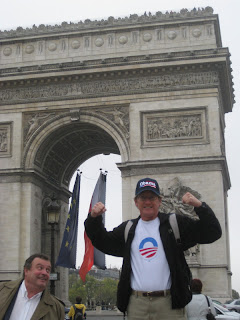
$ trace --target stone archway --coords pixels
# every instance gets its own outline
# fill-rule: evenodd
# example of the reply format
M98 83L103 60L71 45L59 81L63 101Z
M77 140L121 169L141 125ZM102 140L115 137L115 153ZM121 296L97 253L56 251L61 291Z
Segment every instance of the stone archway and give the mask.
M32 114L26 114L24 121L29 124L25 126L25 145L23 157L23 167L27 170L32 168L36 168L46 176L51 176L52 181L63 186L68 187L70 179L75 169L88 158L100 153L112 153L121 154L123 159L127 160L129 156L128 134L128 107L122 106L123 107L106 108L98 107L89 112L82 107L80 116L79 110L72 114L69 112L57 112ZM116 110L122 114L126 119L121 119L122 123L122 128L115 122L105 116L106 111L111 116ZM37 124L33 131L32 124L34 120Z
M50 228L47 222L46 215L46 209L52 194L56 197L61 208L60 219L59 225L55 229L55 255L58 254L65 226L68 210L68 198L70 194L68 190L71 177L78 167L88 159L95 155L102 153L107 154L111 153L127 155L129 153L128 148L128 143L126 137L116 125L109 118L101 116L105 113L105 108L97 108L91 112L81 110L81 118L78 112L72 113L66 112L26 114L24 121L29 124L25 126L25 145L23 159L23 166L26 172L33 171L35 176L35 182L39 186L32 197L35 198L37 192L42 200L42 213L40 219L40 207L36 207L32 209L31 216L35 216L35 222L27 239L31 243L37 234L42 242L37 244L33 250L41 251L51 255L50 246ZM63 268L56 268L60 274L60 281L56 281L56 292L61 292L62 299L66 301L68 294L66 288L68 288L68 271ZM118 110L124 111L124 107L118 107ZM36 125L32 127L34 120Z
M215 210L223 229L223 238L210 246L201 246L200 251L195 250L197 258L189 261L195 276L202 278L206 291L211 290L211 296L226 300L231 294L231 278L228 229L227 192L230 187L225 151L224 130L225 124L224 119L225 113L231 112L234 101L228 48L222 48L218 16L208 7L204 9L183 10L164 14L158 11L155 15L132 15L128 18L118 19L111 18L100 22L89 20L75 24L64 23L60 26L44 26L0 32L0 218L0 253L3 258L0 263L0 280L16 279L21 273L23 262L31 253L41 250L43 201L54 192L61 203L61 211L63 218L67 211L69 179L79 164L95 154L113 152L121 155L123 161L118 166L122 173L123 219L137 215L132 198L137 179L150 175L159 180L161 188L166 191L170 182L177 178L184 187L194 190ZM62 289L67 286L66 276L62 275ZM67 295L66 289L60 291L64 299ZM58 242L62 232L60 224Z

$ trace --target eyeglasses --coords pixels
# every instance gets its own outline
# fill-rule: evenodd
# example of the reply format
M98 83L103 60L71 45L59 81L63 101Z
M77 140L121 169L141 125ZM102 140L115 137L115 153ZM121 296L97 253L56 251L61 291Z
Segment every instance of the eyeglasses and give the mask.
M142 201L151 201L151 202L155 201L158 197L153 195L154 196L147 196L142 195L138 196L138 200L139 199Z

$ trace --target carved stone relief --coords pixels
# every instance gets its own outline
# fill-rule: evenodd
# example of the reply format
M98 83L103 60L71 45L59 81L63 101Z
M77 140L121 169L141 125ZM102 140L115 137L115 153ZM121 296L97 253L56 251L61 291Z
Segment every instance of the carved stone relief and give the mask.
M142 134L142 146L148 147L153 146L178 144L206 143L208 142L207 127L207 117L206 108L202 107L203 108L199 108L188 110L179 110L168 112L170 111L152 112L145 112L141 113L143 130L141 130Z
M129 139L129 105L125 106L108 107L104 108L100 107L91 109L91 110L83 108L81 110L77 109L73 109L69 110L69 114L72 122L76 122L81 120L81 114L84 114L86 112L95 116L98 117L101 115L116 125L126 139ZM43 128L42 125L48 120L53 120L56 115L60 116L61 114L66 116L66 110L62 112L54 113L50 112L25 114L24 119L24 146L28 141L38 129Z
M107 118L114 122L117 126L123 133L126 139L129 139L129 107L127 106L117 106L119 107L108 108L102 109L102 108L97 110L98 114L102 114Z
M20 56L21 52L21 47L18 43L16 50L16 55L17 57Z
M38 54L42 54L43 50L44 42L40 41L38 44Z
M90 38L89 37L85 37L84 40L84 44L85 48L88 48L90 44Z
M27 115L25 116L24 127L24 139L25 143L26 143L38 128L48 119L49 119L55 115L54 113L34 113L36 114Z
M108 46L111 47L114 45L114 35L113 34L109 34L108 37Z
M80 46L80 41L78 40L73 40L71 43L71 47L74 49L78 49Z
M146 42L150 42L152 39L152 34L150 33L144 33L143 36L143 40Z
M193 195L200 200L202 196L196 191L187 186L184 186L178 177L176 177L168 183L166 190L161 190L162 198L162 203L160 209L161 212L168 213L174 213L182 215L185 215L197 220L199 219L194 210L194 207L186 204L182 204L182 198L185 193L189 192ZM198 254L200 251L200 247L201 246L197 245L184 252L188 263L193 264L198 264Z
M30 44L26 46L25 49L25 53L30 54L32 54L34 51L34 46Z
M192 30L192 35L197 38L201 36L202 32L199 28L196 28Z
M171 40L174 40L177 36L177 32L172 30L167 33L167 37Z
M67 47L66 41L64 38L61 42L61 52L64 52L65 51Z
M62 99L74 96L78 96L79 98L83 98L89 96L97 97L98 96L115 95L141 92L148 91L146 92L163 91L171 87L184 88L187 86L210 85L217 85L219 81L217 72L206 72L179 74L169 74L157 76L151 76L113 79L111 80L103 80L81 81L73 83L40 85L32 87L5 89L0 89L0 103L11 103L14 101L28 101L51 100L55 98L62 98Z
M5 47L3 51L4 56L10 56L12 53L12 48L10 47Z
M94 49L94 47L101 48L105 42L108 43L108 47L112 47L118 44L113 42L113 37L116 37L118 39L118 43L124 45L128 42L128 45L139 45L139 41L138 41L140 34L144 42L153 42L157 45L159 40L165 39L165 41L169 40L174 42L181 34L181 38L187 39L187 27L177 27L174 29L155 29L147 31L140 31L138 32L134 31L130 33L128 32L120 35L116 33L112 33L111 35L102 35L98 37L93 41L90 41L90 37L80 37L77 39L69 37L69 43L70 41L71 45L69 49L75 49L80 47L80 43L84 41L85 48L89 48ZM42 41L47 48L49 52L53 52L58 51L61 53L65 51L67 46L66 42L68 39L63 39L59 42L50 40L51 41L46 40ZM3 49L3 56L9 57L10 56L17 52L15 48L14 50L9 46L5 46ZM25 46L24 51L27 55L32 54L36 51L34 43L30 43ZM196 38L203 36L203 34L200 30L200 27L196 26L192 31L192 35ZM212 25L207 25L205 34L209 37L213 37L213 29ZM127 41L131 37L132 41Z
M55 51L56 51L57 47L57 44L54 42L50 42L48 45L48 50L52 52Z
M99 37L99 39L98 37L95 41L95 45L98 47L99 47L103 46L104 42L104 40L103 39Z
M163 39L163 29L157 29L156 32L158 42L159 41Z
M187 186L184 186L178 177L176 177L170 181L169 182L166 187L166 189L161 189L161 193L163 197L162 200L162 204L160 208L160 211L166 213L170 213L175 212L175 213L189 216L195 219L199 219L194 210L194 207L189 205L185 204L182 203L182 199L183 195L187 192L189 192L195 196L196 198L201 199L201 195L196 191Z
M138 42L139 36L139 32L135 31L133 32L132 33L132 44L137 44Z
M115 57L107 57L104 59L105 63L109 66L113 64L124 63L128 64L133 63L135 64L140 62L144 59L149 59L164 60L169 58L170 56L177 60L191 57L194 55L195 57L205 55L205 56L214 54L218 55L228 55L229 53L228 48L220 48L216 49L212 49L190 50L174 52L165 52L154 54L153 56L144 54L143 55L131 56L127 55ZM87 67L96 67L96 65L99 65L99 59L82 60L76 61L56 63L53 61L49 64L27 65L19 67L15 65L10 68L0 69L0 74L9 74L23 72L39 72L39 70L44 71L55 70L59 71L59 67L64 68L76 68L76 70L80 70ZM36 49L36 56L45 56L46 50L48 50L45 42L37 42ZM91 50L84 47L84 42L74 39L72 44L70 40L70 47L75 50L71 52L78 52L78 47L82 47L86 51ZM17 53L18 57L22 57L22 46L21 44L17 46ZM154 36L160 43L164 42L164 39L158 39L158 35L157 32ZM202 72L207 70L202 68L205 66L201 64L199 67L203 70L199 70ZM113 36L113 43L119 41ZM132 43L133 39L131 39L131 45L135 45ZM0 49L0 60L1 58L1 47ZM159 36L163 36L160 31ZM138 42L140 42L140 38L138 36ZM182 65L181 70L184 69ZM108 46L110 48L109 43Z
M0 123L0 157L7 157L11 156L11 130L12 124L10 123Z
M192 26L183 26L176 24L171 27L167 26L159 27L152 27L145 28L139 27L139 31L127 31L123 29L122 32L115 32L115 29L110 35L104 32L95 39L93 35L86 36L82 34L76 40L76 35L70 35L65 39L54 40L46 38L41 41L41 47L46 47L46 51L47 57L43 53L40 60L51 59L56 59L56 54L58 54L60 59L63 54L70 57L83 54L84 58L87 60L88 55L84 54L87 48L88 53L92 50L107 50L111 48L118 49L120 44L121 49L136 46L137 51L140 45L144 45L144 50L147 49L148 43L152 46L162 49L162 45L166 46L166 49L169 48L168 44L170 44L170 49L172 41L178 41L177 47L181 43L181 39L192 40L188 44L192 47L196 44L198 47L198 38L207 37L213 39L214 35L214 22L208 22L210 23L202 27L200 23ZM19 44L6 44L0 45L0 64L4 64L7 60L15 64L14 58L19 57ZM0 32L0 38L6 38L12 34L19 35L31 33L39 35L46 28L45 32L54 32L54 26L42 26L39 31L35 26L31 31L30 27L26 30L19 28L15 31L8 31ZM38 48L38 42L34 41L25 45L23 41L20 45L23 46L22 54L23 58L27 56L28 61L35 61L34 56L38 56L44 51ZM72 24L70 28L72 31L84 28L88 28L91 24L85 22L84 27L80 24ZM169 15L164 15L157 13L155 22L164 17L164 19L172 18L179 16L183 14ZM113 24L112 21L119 23L122 19L111 19L101 26L106 27L108 23ZM213 15L210 11L206 10L194 15ZM68 27L68 23L63 23L62 26L55 26L59 31ZM140 21L143 25L148 19L152 20L152 14L149 17L145 16ZM132 15L130 21L140 20L137 14L133 20ZM191 17L192 13L184 16L184 18ZM129 20L123 19L122 26ZM189 39L190 34L194 38ZM199 29L203 28L204 33ZM100 21L98 27L102 24ZM90 28L89 32L93 32ZM112 53L111 49L108 53Z
M190 116L186 116L178 117L158 118L157 120L153 119L149 119L147 122L147 140L164 139L178 138L187 137L202 137L202 126L200 116Z
M182 38L186 39L187 37L187 29L188 28L184 27L181 29L182 37Z
M128 37L126 36L120 36L118 39L119 43L123 45L127 43L128 41Z
M213 32L213 30L212 25L207 25L207 34L208 36L212 36Z

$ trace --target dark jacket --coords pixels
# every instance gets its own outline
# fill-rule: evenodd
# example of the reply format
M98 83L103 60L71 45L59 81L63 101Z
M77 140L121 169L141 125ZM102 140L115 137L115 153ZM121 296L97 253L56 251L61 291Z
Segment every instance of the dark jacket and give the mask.
M31 319L32 320L64 320L65 315L64 308L64 304L54 296L50 294L47 290L44 290L40 301ZM22 279L14 281L4 282L0 284L0 319L2 320L11 302L18 290L21 283L24 280Z
M161 213L157 214L160 220L160 234L167 260L169 265L172 283L171 287L172 309L182 308L191 301L192 295L189 288L189 284L191 277L191 273L185 259L184 251L198 243L203 244L211 243L220 238L222 233L220 225L215 215L209 206L204 203L201 207L194 209L199 218L198 221L184 215L177 215L177 219L180 232L181 244L177 244L169 222L169 214ZM85 222L85 229L88 236L96 248L105 253L116 256L123 257L123 261L122 270L118 287L117 300L117 305L120 311L125 312L127 308L132 289L130 285L131 269L131 262L130 251L135 232L136 226L140 217L132 220L133 224L129 231L127 242L125 244L124 232L127 221L123 223L108 233L102 223L102 217L93 218L89 215Z

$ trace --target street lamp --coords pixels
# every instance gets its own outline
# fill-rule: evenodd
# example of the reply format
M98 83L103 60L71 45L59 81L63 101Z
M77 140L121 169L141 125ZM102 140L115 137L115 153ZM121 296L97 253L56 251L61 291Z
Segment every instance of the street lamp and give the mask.
M55 225L57 225L59 221L60 210L60 206L57 202L55 197L53 195L53 197L47 207L47 221L49 225L50 223L51 229L51 271L50 290L51 294L55 295L55 282L56 278L54 279L53 279L55 271L55 254L54 250L55 244L55 239L54 235L55 231Z

